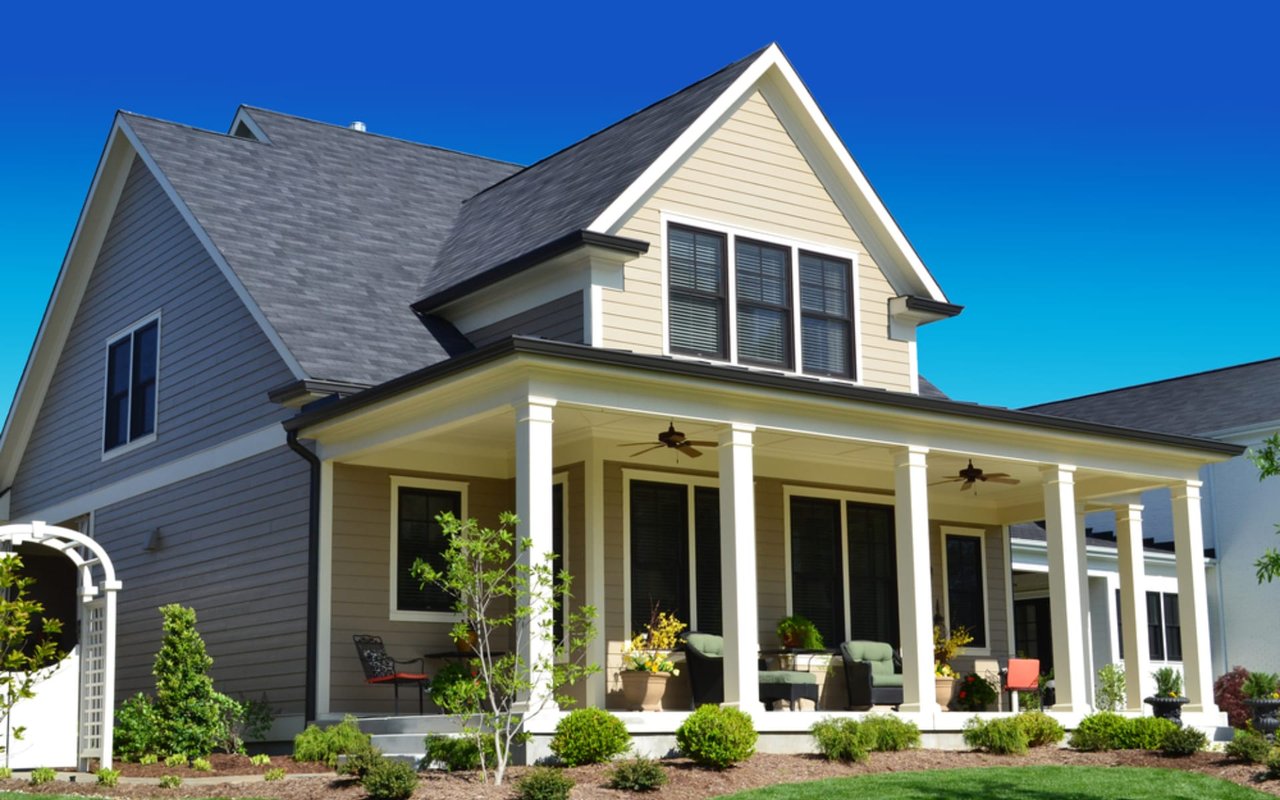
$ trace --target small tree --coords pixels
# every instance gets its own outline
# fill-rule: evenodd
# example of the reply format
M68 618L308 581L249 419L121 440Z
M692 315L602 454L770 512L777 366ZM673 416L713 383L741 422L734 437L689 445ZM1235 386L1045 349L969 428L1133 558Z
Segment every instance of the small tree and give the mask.
M1248 458L1259 468L1259 480L1280 475L1280 433L1276 433L1264 441L1259 449L1249 451ZM1280 576L1280 551L1275 548L1267 548L1255 562L1258 583L1270 582ZM1280 533L1280 524L1276 524L1277 532Z
M471 667L483 688L479 696L450 709L479 750L482 774L501 785L514 747L526 741L525 721L546 708L554 699L567 706L573 699L558 694L559 690L600 669L598 665L585 665L585 647L595 634L593 607L586 606L566 616L565 631L567 645L556 636L554 618L563 598L567 598L571 578L565 570L555 572L552 555L543 563L523 563L515 555L532 547L528 538L517 543L513 531L518 521L511 512L501 513L497 530L479 526L474 518L462 522L446 512L437 518L448 543L441 570L418 558L411 573L423 583L436 585L456 598L454 606L461 619L454 628L454 638L465 640L474 632L476 639ZM531 663L520 654L532 643L543 642L548 655ZM505 655L495 655L513 638L514 648ZM550 693L542 693L540 684L549 684Z
M153 673L156 679L156 694L152 706L157 724L155 747L165 754L182 754L188 757L205 757L227 740L228 718L238 716L238 702L215 690L208 671L213 662L196 627L197 618L194 610L177 604L161 606L164 636L154 664Z
M8 719L12 709L20 700L35 697L34 685L49 675L65 654L60 648L56 636L61 633L61 621L43 616L44 606L29 596L29 591L35 580L22 574L23 564L18 554L2 554L0 558L0 719ZM37 617L41 618L38 638L32 643L32 626ZM14 738L21 739L25 730L21 726L13 729Z

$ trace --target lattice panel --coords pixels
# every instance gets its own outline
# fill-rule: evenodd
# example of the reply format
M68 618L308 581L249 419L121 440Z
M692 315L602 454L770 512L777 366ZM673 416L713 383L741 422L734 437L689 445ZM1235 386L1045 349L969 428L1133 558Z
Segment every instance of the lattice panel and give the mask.
M102 730L104 719L104 698L107 632L105 599L99 598L84 606L84 633L81 644L81 702L79 726L81 759L102 758Z

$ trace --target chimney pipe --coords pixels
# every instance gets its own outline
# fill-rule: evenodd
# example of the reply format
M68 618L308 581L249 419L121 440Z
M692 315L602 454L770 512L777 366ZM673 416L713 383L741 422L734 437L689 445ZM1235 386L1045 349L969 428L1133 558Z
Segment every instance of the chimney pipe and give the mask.
M352 130L360 132L366 132L367 128L365 123L362 121L352 121L348 127Z

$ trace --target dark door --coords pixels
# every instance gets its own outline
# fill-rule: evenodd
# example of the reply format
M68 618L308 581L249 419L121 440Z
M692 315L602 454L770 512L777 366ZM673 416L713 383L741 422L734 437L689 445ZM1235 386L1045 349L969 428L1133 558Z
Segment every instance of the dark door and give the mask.
M1040 673L1044 674L1053 668L1052 630L1050 620L1050 602L1048 598L1039 598L1024 600L1016 600L1014 604L1015 638L1015 652L1022 657L1040 659Z

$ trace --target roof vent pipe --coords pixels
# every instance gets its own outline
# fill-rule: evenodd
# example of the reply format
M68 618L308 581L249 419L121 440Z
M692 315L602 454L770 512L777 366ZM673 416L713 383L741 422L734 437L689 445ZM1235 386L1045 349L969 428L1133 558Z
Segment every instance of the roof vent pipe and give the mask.
M352 130L359 132L366 132L367 128L365 123L362 121L354 121L350 123L348 127Z

